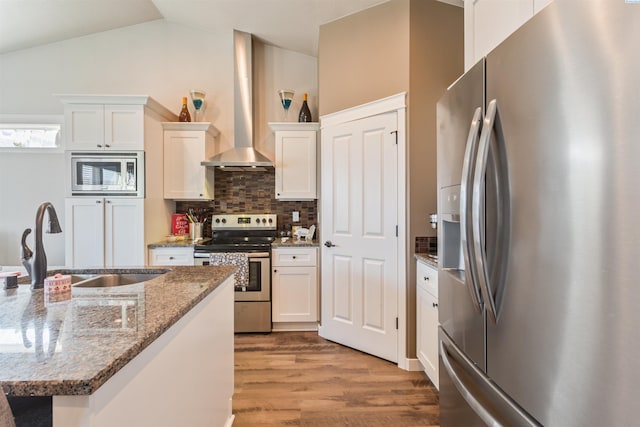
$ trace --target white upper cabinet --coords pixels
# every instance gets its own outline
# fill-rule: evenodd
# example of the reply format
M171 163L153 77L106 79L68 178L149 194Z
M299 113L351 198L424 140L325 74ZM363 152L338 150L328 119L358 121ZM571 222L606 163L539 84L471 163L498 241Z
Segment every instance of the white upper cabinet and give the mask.
M464 0L465 42L465 70L467 70L484 56L497 46L524 23L553 0Z
M176 116L151 98L147 96L89 95L58 95L64 105L64 134L66 150L111 150L118 151L145 150L145 108L153 110L166 120L175 118Z
M317 132L319 128L319 123L270 123L269 125L275 133L275 141L276 159L275 163L276 199L287 200L311 200L317 198L317 163Z
M214 196L214 168L202 166L201 162L212 156L216 153L215 139L220 132L208 122L189 122L185 123L172 122L163 124L164 132L164 198L178 200L212 200Z

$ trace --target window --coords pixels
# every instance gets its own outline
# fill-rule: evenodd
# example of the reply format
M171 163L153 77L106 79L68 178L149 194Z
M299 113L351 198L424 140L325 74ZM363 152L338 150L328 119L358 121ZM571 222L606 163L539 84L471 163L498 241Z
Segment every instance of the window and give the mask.
M33 148L48 148L55 149L61 147L60 136L61 125L57 124L0 124L0 148L28 149Z

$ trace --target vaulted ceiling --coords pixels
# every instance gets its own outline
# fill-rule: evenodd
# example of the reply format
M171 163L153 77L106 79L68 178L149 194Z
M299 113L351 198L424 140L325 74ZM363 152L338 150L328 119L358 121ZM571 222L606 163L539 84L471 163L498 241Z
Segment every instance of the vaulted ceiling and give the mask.
M233 29L250 32L267 43L317 57L318 35L320 25L389 0L0 0L0 54L51 43L160 19L198 28L205 31L227 34Z

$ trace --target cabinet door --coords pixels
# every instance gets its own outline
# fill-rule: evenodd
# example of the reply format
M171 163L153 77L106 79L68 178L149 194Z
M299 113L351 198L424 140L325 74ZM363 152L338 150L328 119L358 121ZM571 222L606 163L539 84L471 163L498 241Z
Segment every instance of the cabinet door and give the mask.
M141 105L104 105L104 145L105 149L116 150L144 150L144 107Z
M70 104L65 106L65 126L64 130L66 145L65 150L99 150L104 148L104 106L100 104Z
M276 161L275 169L276 177L276 199L301 200L317 198L316 174L316 131L278 131L275 135Z
M465 19L465 71L492 50L525 22L534 15L534 0L465 0L464 9Z
M104 267L104 200L100 198L86 198L66 198L65 203L65 262L66 266L71 268L92 267Z
M417 290L417 355L424 368L425 372L435 386L439 389L438 368L438 302L437 298L430 294L424 287L419 284Z
M213 169L204 167L199 163L205 159L206 134L202 131L172 131L166 130L164 134L164 199L191 200L212 200L214 194Z
M275 267L273 271L272 280L272 318L273 322L314 322L318 320L318 307L316 267Z
M105 267L144 267L145 259L144 232L144 199L111 198L105 200L105 223L104 227L105 239Z

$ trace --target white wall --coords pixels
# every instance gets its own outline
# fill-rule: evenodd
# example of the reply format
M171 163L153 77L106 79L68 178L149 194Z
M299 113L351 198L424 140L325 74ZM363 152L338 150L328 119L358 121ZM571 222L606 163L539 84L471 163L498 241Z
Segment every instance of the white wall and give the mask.
M233 141L233 34L215 34L159 20L29 49L0 55L0 117L8 122L7 115L42 114L62 115L62 104L52 95L74 93L97 94L140 94L149 95L177 114L180 109L182 96L187 96L190 89L197 88L205 90L207 106L204 119L212 122L220 131L221 148L230 147ZM63 182L64 163L62 155L8 154L0 151L0 265L19 265L19 238L24 228L32 227L37 205L48 199L56 206L62 223L64 223ZM312 95L312 111L316 111L317 97L316 58L269 46L257 50L262 52L261 66L274 68L257 70L261 75L273 77L261 82L260 91L254 94L260 101L257 107L256 137L268 140L268 121L279 121L274 105L278 105L277 90L286 83L298 92L307 91ZM45 237L45 247L50 265L64 265L64 237L51 235ZM268 157L274 158L273 144L257 147ZM295 104L290 113L292 118L298 116ZM284 76L295 77L290 81ZM45 186L39 190L38 183Z

